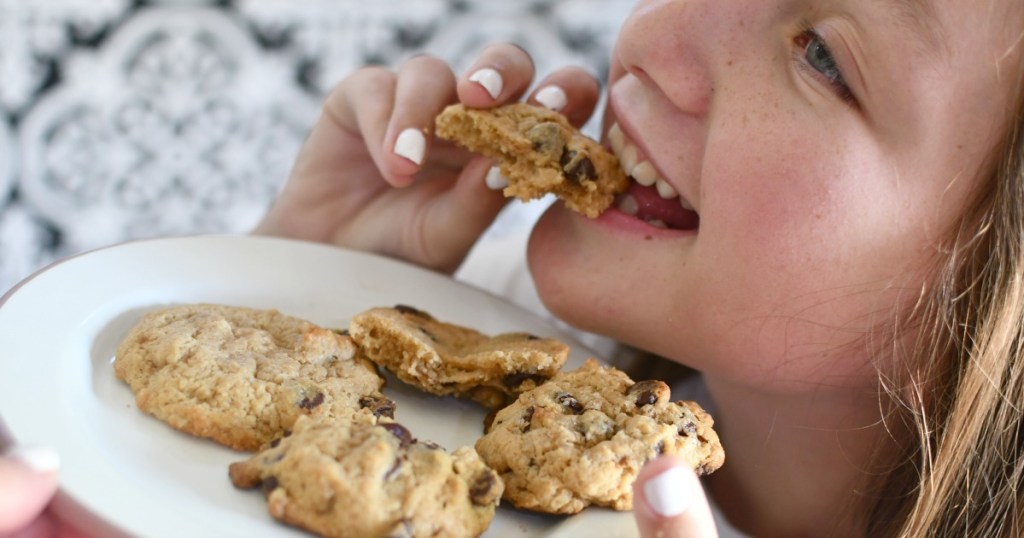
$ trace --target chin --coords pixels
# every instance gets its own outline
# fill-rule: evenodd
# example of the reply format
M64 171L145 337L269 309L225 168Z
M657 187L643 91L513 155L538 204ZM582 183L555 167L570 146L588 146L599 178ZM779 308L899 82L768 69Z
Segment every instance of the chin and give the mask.
M527 251L528 265L539 296L545 307L558 318L578 329L634 345L640 342L650 343L651 334L641 334L653 327L649 319L636 319L638 315L651 311L633 303L639 299L626 295L625 276L632 273L629 267L629 259L614 253L623 251L608 244L607 239L592 234L593 222L566 209L559 204L554 204L540 219L531 233Z
M595 258L589 247L591 241L580 233L576 220L581 218L557 203L549 208L535 225L529 239L527 251L527 262L539 296L545 307L561 320L579 329L600 334L607 334L595 315L596 311L610 307L609 302L602 298L607 296L601 285L607 279L586 268L602 262Z

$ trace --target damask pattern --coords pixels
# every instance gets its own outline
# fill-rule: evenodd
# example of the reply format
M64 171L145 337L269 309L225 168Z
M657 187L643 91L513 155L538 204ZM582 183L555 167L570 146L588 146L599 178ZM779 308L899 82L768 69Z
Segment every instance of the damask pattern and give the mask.
M76 252L136 237L245 230L253 226L276 191L316 110L316 100L292 85L285 64L266 60L246 33L221 12L207 9L160 8L146 11L128 21L99 54L72 57L63 86L42 100L23 125L21 191L25 201L62 231L62 247Z
M0 119L0 178L0 293L37 268L55 259L128 239L179 234L246 231L258 220L283 182L304 135L315 119L321 98L346 74L365 64L398 65L414 54L427 53L445 58L458 70L464 69L484 44L513 40L532 53L542 74L565 64L583 64L599 77L605 72L614 34L635 0L210 0L0 0ZM527 226L534 213L505 216L496 226Z

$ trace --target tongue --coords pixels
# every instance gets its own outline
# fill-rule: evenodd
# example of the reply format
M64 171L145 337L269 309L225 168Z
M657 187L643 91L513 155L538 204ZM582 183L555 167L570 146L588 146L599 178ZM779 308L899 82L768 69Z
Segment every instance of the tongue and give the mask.
M699 217L696 212L690 211L683 208L678 197L667 199L662 198L654 186L646 187L634 182L628 193L633 196L638 205L637 217L648 222L655 219L664 222L669 228L684 230L697 229L699 222Z

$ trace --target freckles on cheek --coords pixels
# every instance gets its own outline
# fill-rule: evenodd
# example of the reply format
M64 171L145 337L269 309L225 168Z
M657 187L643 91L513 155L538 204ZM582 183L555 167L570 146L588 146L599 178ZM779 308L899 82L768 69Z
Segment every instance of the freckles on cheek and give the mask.
M798 177L800 171L793 162L767 164L762 161L751 164L747 169L756 173L744 173L741 169L735 172L736 181L730 188L721 190L714 202L718 207L723 237L737 243L749 254L768 258L763 260L772 263L788 258L791 251L798 249L805 240L809 230L819 226L829 217L829 202L827 194L817 187L800 185ZM715 223L708 221L708 228Z

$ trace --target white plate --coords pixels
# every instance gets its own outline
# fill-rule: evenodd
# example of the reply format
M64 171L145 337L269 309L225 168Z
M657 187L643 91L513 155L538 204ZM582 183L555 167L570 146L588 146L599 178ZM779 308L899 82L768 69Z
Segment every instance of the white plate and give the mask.
M438 274L381 257L314 244L269 238L238 236L207 236L134 242L88 253L56 264L22 283L0 301L0 416L19 443L52 446L62 455L61 490L57 507L67 515L105 530L146 537L305 536L300 531L278 524L268 515L261 492L236 490L227 478L227 465L246 455L178 432L138 410L128 387L115 378L111 365L117 344L144 311L175 303L208 302L276 309L326 326L345 327L352 315L369 308L402 303L422 308L444 320L467 325L488 333L519 331L561 338L573 347L567 368L574 368L592 354L570 336L545 321L493 295ZM384 392L398 402L396 417L420 438L433 440L449 449L473 444L480 434L485 411L470 403L424 395L390 378ZM502 507L485 536L635 536L632 514L592 508L570 518L539 515Z

